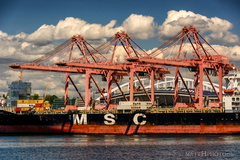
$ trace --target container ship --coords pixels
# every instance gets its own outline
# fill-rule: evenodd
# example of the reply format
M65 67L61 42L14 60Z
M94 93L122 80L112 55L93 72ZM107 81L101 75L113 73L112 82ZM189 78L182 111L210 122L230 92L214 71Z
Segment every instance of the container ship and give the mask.
M88 134L123 134L127 135L134 134L231 134L240 133L240 95L238 83L240 80L240 75L235 68L233 64L229 63L228 57L220 54L206 41L203 38L195 27L185 27L177 34L163 45L150 53L145 52L139 45L137 45L126 32L119 32L98 47L94 47L80 35L74 36L52 51L34 61L24 64L13 64L9 66L14 69L22 69L65 73L65 94L60 108L50 106L46 101L18 100L18 105L13 112L5 110L0 110L0 133L25 133ZM165 86L156 89L156 81L163 81L165 77L170 71L168 67L172 67L175 71L174 82L169 86ZM84 74L85 82L84 96L69 74ZM78 94L81 103L69 104L69 81ZM187 70L193 77L193 85L190 89L188 82L182 77ZM204 79L208 80L208 84L212 88L211 93L205 91L204 86ZM57 55L68 55L62 60L60 59L52 65L52 57L55 61ZM124 80L127 76L127 92L121 87L120 83ZM97 76L102 78L106 85L102 90L99 84ZM148 89L142 80L142 77L148 77L150 85ZM93 98L92 94L94 89L93 85L95 85L96 92L100 95L98 99ZM213 82L212 77L218 81L219 87L217 88ZM223 78L227 83L226 89L223 88ZM114 93L113 85L115 85L119 94ZM167 88L172 91L167 92L161 88ZM183 89L179 86L181 81ZM76 58L74 53L78 53ZM184 49L187 45L188 49ZM124 49L116 49L120 47Z
M56 108L51 108L48 103L41 100L18 100L18 105L13 113L5 110L0 110L1 123L0 128L0 133L8 134L13 133L29 134L33 133L48 134L123 134L127 135L132 134L227 134L240 133L240 119L239 115L240 107L240 97L237 91L233 93L225 93L223 97L224 104L223 108L205 108L201 109L189 108L181 108L177 109L159 106L154 106L151 101L120 101L116 108L106 110L103 106L96 106L80 107L74 108L73 105L67 105L68 109L63 109L64 106L63 99L57 99L53 104ZM236 81L240 79L240 74L236 74L233 76Z

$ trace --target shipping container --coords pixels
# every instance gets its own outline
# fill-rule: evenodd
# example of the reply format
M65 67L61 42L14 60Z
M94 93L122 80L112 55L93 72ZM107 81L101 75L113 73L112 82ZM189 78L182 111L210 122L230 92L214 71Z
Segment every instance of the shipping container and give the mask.
M20 104L24 104L35 103L33 104L38 103L42 103L45 101L43 100L17 100L17 103Z
M43 107L50 108L52 106L48 103L44 103Z
M16 108L15 109L16 112L21 111L21 108L18 107Z
M42 107L43 105L43 103L37 103L36 102L35 107Z
M17 107L34 107L36 105L34 104L30 103L32 104L23 103L21 104L17 104Z
M45 110L45 108L43 107L39 107L35 108L35 110L36 111L40 112Z
M31 110L31 107L16 107L15 110L16 112L21 111L27 111Z

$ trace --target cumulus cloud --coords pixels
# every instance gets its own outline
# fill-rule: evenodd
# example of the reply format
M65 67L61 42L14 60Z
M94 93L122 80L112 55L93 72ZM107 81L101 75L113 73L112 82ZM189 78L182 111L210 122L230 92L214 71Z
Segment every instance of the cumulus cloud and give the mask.
M212 44L213 49L214 47L215 49L219 54L224 55L229 57L229 59L231 62L236 61L240 61L240 46L236 45L234 46L230 46L229 48L229 46L213 45Z
M142 39L148 39L154 37L155 34L156 24L154 21L154 18L150 16L146 16L140 15L132 14L123 22L122 26L123 26L125 31L130 35L131 35L135 38Z
M1 58L10 59L15 60L20 62L23 61L30 61L37 58L45 52L46 54L47 50L52 49L52 45L44 46L37 46L32 43L27 42L26 40L27 34L23 33L20 33L16 35L9 35L1 31L0 34L0 50Z
M7 88L8 89L6 80L4 80L0 79L0 93L2 92L2 94L1 93L0 96L2 96L3 93L4 94L6 95Z
M161 26L160 25L158 29L159 31L159 40L161 41L165 41L169 39L176 34L185 26L193 26L200 30L200 34L204 34L205 38L211 42L214 43L220 43L230 45L239 44L240 40L239 36L236 35L230 32L230 31L233 26L229 21L215 17L209 18L205 16L188 11L183 10L177 11L172 10L168 12L168 16L167 17Z
M56 29L54 35L55 39L65 39L70 37L76 34L82 35L83 36L87 39L97 39L105 37L110 37L114 35L114 33L120 30L122 30L122 27L118 27L114 28L115 24L116 24L116 20L113 20L111 21L106 25L105 26L100 24L92 24L88 23L85 21L78 18L69 17L64 20L58 21L60 22L56 25Z
M205 36L205 40L206 39L209 41L213 43L223 43L221 44L226 45L239 44L240 41L239 36L236 35L228 31L224 31L226 32L214 32L207 36Z
M158 56L155 58L161 58L172 59L176 57L179 52L179 48L182 47L181 50L179 59L190 59L195 58L196 55L194 53L195 51L191 44L188 42L181 46L180 47L179 43L170 47L165 50L166 49L159 49L157 48L149 50L148 53L151 54L152 52L152 56ZM228 57L230 62L239 61L240 61L240 46L237 45L233 46L215 45L213 45L209 46L208 44L204 43L202 43L204 49L211 55L223 55ZM199 48L201 54L202 53L204 56L204 50L203 52L202 48Z
M27 39L29 41L39 45L45 45L50 43L55 40L69 39L70 38L74 35L81 35L85 37L83 38L90 39L97 39L105 37L110 37L114 35L117 31L120 31L124 29L121 27L114 27L116 23L116 20L111 20L108 24L104 25L98 24L90 24L85 21L78 18L68 17L63 20L60 20L56 26L52 25L47 25L45 24L41 26L38 30L28 36Z
M8 34L3 32L3 31L0 30L0 37L2 40L2 37L7 37L8 35Z
M111 20L108 24L104 25L100 24L90 24L83 20L78 18L68 17L63 20L60 20L56 26L52 25L48 25L44 24L37 30L33 33L28 36L26 40L30 42L33 42L38 45L45 45L50 43L55 40L68 39L77 34L84 36L87 39L98 39L106 37L111 37L117 32L121 31L125 31L134 38L143 39L147 39L152 38L155 34L156 25L153 17L133 14L132 14L123 22L122 26L116 27L116 20Z
M33 33L27 36L26 41L33 42L35 44L42 45L46 45L50 43L54 40L53 34L55 30L56 27L52 25L45 25L45 24L41 26L38 30Z

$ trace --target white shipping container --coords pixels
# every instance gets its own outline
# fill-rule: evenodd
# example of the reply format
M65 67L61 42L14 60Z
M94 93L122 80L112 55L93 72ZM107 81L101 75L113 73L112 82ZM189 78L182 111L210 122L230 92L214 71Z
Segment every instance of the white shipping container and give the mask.
M119 101L119 106L116 108L119 110L133 109L136 110L146 110L151 107L152 107L152 102L150 101L121 101L120 103Z
M134 106L138 105L147 106L151 106L152 104L152 102L150 101L121 101L120 100L119 105L126 106Z
M125 109L131 110L131 106L117 106L117 110L127 110Z
M17 104L17 107L34 107L36 105L31 103L29 104L25 103L27 104L23 103L20 103L22 104Z
M120 100L119 105L125 106L128 106L133 105L133 101L121 101Z

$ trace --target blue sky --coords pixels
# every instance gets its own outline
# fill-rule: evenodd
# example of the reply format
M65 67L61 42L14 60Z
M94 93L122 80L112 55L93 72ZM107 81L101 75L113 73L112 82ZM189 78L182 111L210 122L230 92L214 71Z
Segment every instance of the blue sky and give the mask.
M64 0L0 0L0 72L2 76L0 78L0 96L7 91L7 85L13 81L18 79L19 73L11 71L8 66L9 64L27 62L35 59L47 53L56 46L55 41L67 39L76 34L80 34L89 39L95 39L107 38L113 35L116 31L125 30L142 47L147 50L151 50L155 47L159 47L162 43L169 39L185 25L195 25L209 42L214 45L219 52L225 55L229 55L231 60L239 63L240 59L240 1L238 0L186 0L182 1L176 0L123 0L119 1L115 0ZM38 86L33 86L33 92L40 93L45 87L45 80L38 73L28 72L24 72L24 80L28 81L37 82ZM49 90L49 92L60 88L60 83L55 82Z
M130 0L123 0L119 1L115 0L70 0L66 1L60 0L1 0L0 13L0 29L9 34L15 34L21 32L30 33L36 30L43 24L57 24L59 20L70 17L80 18L90 23L96 23L105 24L114 19L119 23L120 23L132 13L151 16L155 18L156 22L162 23L166 17L169 10L184 10L189 11L209 17L218 17L229 21L234 24L234 28L232 29L236 34L240 34L240 17L239 19L240 11L240 0L203 0L199 1L191 0L186 0L182 1L176 0Z

